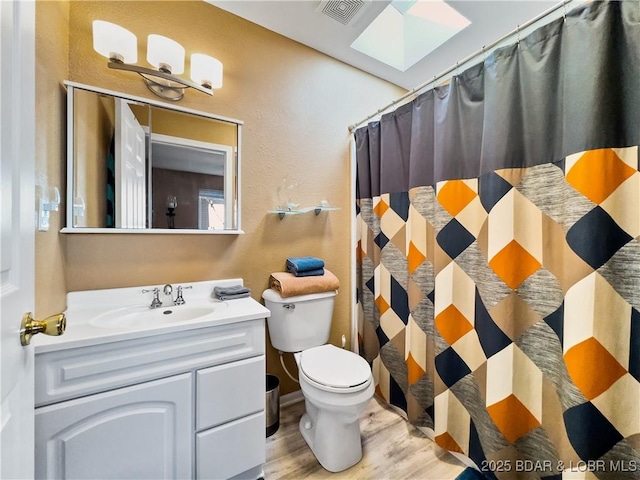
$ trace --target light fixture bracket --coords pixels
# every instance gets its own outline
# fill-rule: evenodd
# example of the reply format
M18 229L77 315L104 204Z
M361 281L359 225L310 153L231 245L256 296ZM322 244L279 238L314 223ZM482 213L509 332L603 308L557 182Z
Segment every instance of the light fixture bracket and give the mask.
M162 71L144 67L122 63L112 59L108 64L108 68L134 72L139 74L143 79L145 84L151 91L165 100L178 101L184 97L184 90L187 88L192 88L208 95L213 95L213 90L205 85L199 85L192 81L178 77Z

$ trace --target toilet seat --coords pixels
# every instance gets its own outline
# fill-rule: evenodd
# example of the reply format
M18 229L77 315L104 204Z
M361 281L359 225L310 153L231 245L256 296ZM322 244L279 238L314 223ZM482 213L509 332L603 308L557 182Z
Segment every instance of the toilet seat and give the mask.
M367 387L372 380L371 369L365 359L354 353L329 344L308 349L301 352L299 365L300 371L307 379L321 389L330 391L347 393L359 391Z

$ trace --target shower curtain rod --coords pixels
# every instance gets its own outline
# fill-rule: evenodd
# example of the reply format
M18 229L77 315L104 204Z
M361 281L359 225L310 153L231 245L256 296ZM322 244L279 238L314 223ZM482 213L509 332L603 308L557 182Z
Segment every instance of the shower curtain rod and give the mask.
M480 55L484 55L506 39L520 32L554 12L572 2L574 0L563 0L522 25L518 25L515 29L504 35L487 46L485 46L456 63L441 73L436 75L431 79L419 85L397 99L358 122L349 126L349 131L352 132L359 126L371 119L382 113L423 89L429 85L436 82L476 57Z

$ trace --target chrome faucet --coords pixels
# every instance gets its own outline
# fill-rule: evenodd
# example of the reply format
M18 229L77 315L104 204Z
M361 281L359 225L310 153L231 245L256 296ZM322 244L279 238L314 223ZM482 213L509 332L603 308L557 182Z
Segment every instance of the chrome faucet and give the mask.
M168 284L165 284L163 288L163 292L165 296L171 296L173 291L173 289L172 285Z
M183 305L186 303L183 297L183 289L189 289L194 288L191 286L177 286L176 289L177 294L174 301L172 294L173 292L173 288L171 284L167 284L161 289L166 298L167 295L174 306ZM149 308L153 309L161 307L163 304L159 297L160 293L160 288L156 287L152 289L143 289L142 292L144 293L153 292L153 298Z
M162 306L162 302L159 298L159 294L160 290L156 287L151 290L147 289L143 289L141 293L145 293L152 292L154 296L150 305L149 308L158 308Z

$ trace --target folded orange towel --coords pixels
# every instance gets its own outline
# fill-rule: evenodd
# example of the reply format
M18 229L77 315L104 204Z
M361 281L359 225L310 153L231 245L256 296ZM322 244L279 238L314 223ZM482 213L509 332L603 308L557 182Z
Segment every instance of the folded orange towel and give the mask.
M275 272L271 274L269 281L270 287L278 292L282 297L286 297L331 291L339 289L339 279L331 272L325 268L325 273L322 275L302 277L298 277L288 272Z

